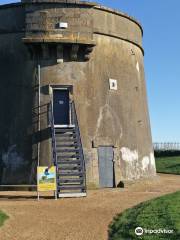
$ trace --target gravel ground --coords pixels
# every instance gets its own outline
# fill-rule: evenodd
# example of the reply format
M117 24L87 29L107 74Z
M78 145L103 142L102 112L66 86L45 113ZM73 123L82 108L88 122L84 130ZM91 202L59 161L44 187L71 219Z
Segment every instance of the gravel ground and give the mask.
M56 201L48 196L42 197L38 203L35 192L0 192L0 209L5 211L10 217L5 223L5 224L0 230L0 240L107 240L108 232L108 226L116 214L141 202L172 192L180 190L180 176L159 174L156 179L149 181L140 181L130 185L126 188L122 189L113 189L89 190L87 198L69 199L60 199Z

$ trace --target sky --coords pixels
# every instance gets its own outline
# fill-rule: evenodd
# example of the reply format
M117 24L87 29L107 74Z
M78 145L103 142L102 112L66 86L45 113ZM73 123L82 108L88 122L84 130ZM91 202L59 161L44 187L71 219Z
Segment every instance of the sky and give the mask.
M145 68L147 89L152 135L154 142L180 142L180 79L180 16L179 12L180 8L180 0L97 0L96 2L109 7L114 8L126 13L131 16L135 17L142 25L144 30L143 45L145 52ZM0 5L14 1L0 0Z

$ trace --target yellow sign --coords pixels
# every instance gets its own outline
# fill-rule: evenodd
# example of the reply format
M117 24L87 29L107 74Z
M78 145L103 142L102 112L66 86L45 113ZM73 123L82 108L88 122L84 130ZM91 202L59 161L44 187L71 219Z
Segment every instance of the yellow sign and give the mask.
M47 167L37 167L37 190L40 191L56 191L56 169L54 166L49 168Z

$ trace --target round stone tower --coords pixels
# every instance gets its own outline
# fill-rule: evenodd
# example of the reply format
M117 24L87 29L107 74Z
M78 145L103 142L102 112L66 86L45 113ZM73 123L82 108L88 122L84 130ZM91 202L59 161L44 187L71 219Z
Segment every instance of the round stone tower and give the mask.
M38 164L48 166L53 164L52 123L52 115L55 132L71 131L75 125L79 135L79 140L74 142L75 145L79 143L85 164L84 169L86 176L87 187L110 187L117 186L120 181L131 180L155 176L155 166L146 94L142 41L143 30L140 24L133 18L123 13L99 5L95 3L70 0L25 0L20 3L0 5L0 100L1 111L0 118L0 133L1 137L0 144L0 178L1 184L32 184L36 182L36 168ZM66 149L67 143L63 142L61 152ZM55 155L59 150L57 145Z

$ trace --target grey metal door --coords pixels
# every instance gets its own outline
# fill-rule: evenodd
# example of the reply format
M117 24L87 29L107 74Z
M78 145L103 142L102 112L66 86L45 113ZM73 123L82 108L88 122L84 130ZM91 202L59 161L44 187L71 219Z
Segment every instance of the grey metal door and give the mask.
M113 151L113 147L99 147L98 150L99 169L99 175L100 187L107 187L112 188L114 184L114 171L113 160L114 156Z

